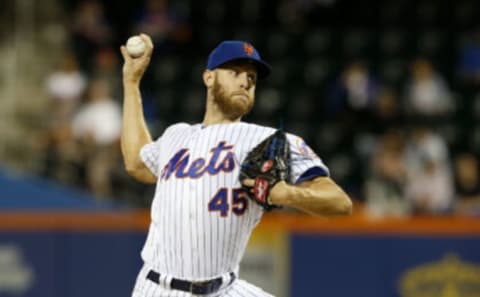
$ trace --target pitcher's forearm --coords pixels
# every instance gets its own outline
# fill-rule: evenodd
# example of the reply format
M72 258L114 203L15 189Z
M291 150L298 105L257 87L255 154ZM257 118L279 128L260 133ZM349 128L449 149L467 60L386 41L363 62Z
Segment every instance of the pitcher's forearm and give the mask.
M139 86L140 83L124 81L124 92L123 115L123 122L121 140L121 146L125 164L127 168L134 167L140 161L139 152L144 145L150 143L152 140L146 124L143 112L143 108Z
M299 185L290 185L284 182L280 182L272 189L271 196L271 203L291 207L311 214L324 216L341 215L347 215L352 213L352 202L345 192L329 178L318 178L314 180L304 182Z

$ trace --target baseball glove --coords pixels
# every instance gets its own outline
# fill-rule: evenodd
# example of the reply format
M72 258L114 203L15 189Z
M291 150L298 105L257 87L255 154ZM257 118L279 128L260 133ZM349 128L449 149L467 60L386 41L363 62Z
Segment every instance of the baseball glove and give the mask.
M290 174L290 150L288 141L285 132L278 130L265 139L249 152L241 166L239 177L243 187L249 197L261 206L268 211L278 207L270 203L268 199L269 193L272 187L278 182L282 180L289 180ZM248 179L246 178L255 180L253 187L243 185L243 180Z

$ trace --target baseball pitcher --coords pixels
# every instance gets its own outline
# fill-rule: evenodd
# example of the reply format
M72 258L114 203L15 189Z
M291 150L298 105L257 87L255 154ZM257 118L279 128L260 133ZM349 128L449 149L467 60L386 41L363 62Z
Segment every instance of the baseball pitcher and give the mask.
M352 213L352 203L348 196L329 176L329 170L321 160L305 143L300 137L271 128L243 122L242 117L250 111L254 105L257 80L265 78L272 70L251 44L241 41L223 41L209 55L202 78L206 89L206 109L202 123L195 124L178 123L167 128L159 138L152 140L144 119L140 87L140 82L152 56L153 46L149 36L140 34L147 47L141 56L132 57L125 46L120 47L124 59L123 74L124 98L123 115L122 152L126 169L131 176L142 182L157 184L151 208L151 221L147 239L141 254L144 264L138 276L132 297L191 296L272 296L259 288L239 278L239 264L252 231L266 211L284 206L293 208L315 215L342 215Z

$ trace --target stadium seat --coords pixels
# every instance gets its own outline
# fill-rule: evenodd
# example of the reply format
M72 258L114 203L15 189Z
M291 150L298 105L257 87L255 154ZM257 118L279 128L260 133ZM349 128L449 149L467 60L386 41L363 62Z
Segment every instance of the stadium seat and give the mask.
M205 10L204 8L205 15L205 19L204 21L209 24L223 24L224 19L225 20L227 8L226 6L226 2L225 2L219 0L215 1L206 1L205 4Z
M159 111L162 115L166 114L171 113L171 112L175 106L176 99L174 90L170 87L163 87L165 88L160 88L155 91L156 94L155 99L155 105L159 110Z
M310 143L310 131L312 130L312 126L310 122L295 120L297 121L290 121L286 123L286 130L289 132L302 137L307 143Z
M220 41L224 39L225 35L221 27L217 25L205 25L200 28L199 29L199 34L201 37L199 40L201 47L202 52L206 54L219 44Z
M180 63L178 59L174 57L169 57L167 58L163 58L155 64L155 70L154 68L155 78L156 82L162 85L167 85L177 80L177 79L180 74L181 70Z
M202 88L192 87L184 93L184 99L181 103L180 112L183 118L184 115L195 120L197 122L201 120L205 109L205 92Z
M317 99L314 92L306 88L296 90L292 90L288 96L287 105L288 103L287 113L289 121L305 121L316 120L312 118L312 114L314 117L316 108L315 107L319 105L316 101Z
M239 2L240 8L239 7L240 13L240 18L242 23L245 24L253 25L258 24L262 17L262 1L241 1ZM252 30L253 33L256 30Z
M344 37L342 41L343 49L343 53L349 57L353 57L364 56L369 53L368 51L372 49L372 37L369 30L363 29L352 29L344 32Z
M343 137L342 132L340 128L337 124L333 123L324 123L318 126L313 134L313 144L323 152L329 154L334 152L340 142L342 137Z
M317 28L306 34L305 35L303 43L304 51L307 56L316 56L321 54L325 54L330 49L331 43L332 33L327 29L321 28Z
M253 111L254 115L264 119L267 118L273 118L277 114L284 104L284 100L283 95L280 89L272 87L266 87L261 89L258 93L255 107Z
M471 134L470 144L474 151L479 152L480 150L480 125L477 125Z
M417 1L415 10L416 18L416 23L419 25L435 25L441 23L440 15L440 11L442 7L442 2L439 2L431 0L425 0L421 1Z
M262 53L261 49L263 49L260 38L258 37L262 37L261 34L257 34L257 28L253 27L243 27L240 29L234 30L233 37L232 39L246 41L252 44Z
M267 36L266 47L268 57L274 58L278 58L287 56L290 52L292 45L293 38L286 33L281 31L276 31Z
M403 50L407 47L405 45L407 41L407 33L400 29L394 28L392 29L387 29L380 35L378 39L380 54L384 56L388 56L401 55Z
M314 58L310 60L306 61L305 65L303 68L303 78L305 85L310 87L317 88L322 86L329 75L331 71L331 64L327 58L317 57L319 58Z
M440 120L437 126L437 131L441 137L445 140L447 144L451 147L458 141L459 133L458 128L453 118L451 119L447 118L447 119Z
M473 117L478 121L480 121L480 94L477 94L473 100Z
M184 64L184 70L188 77L188 79L186 76L186 81L189 81L190 84L197 87L203 87L203 83L202 74L206 67L206 61L201 60L197 58L197 61L193 61L189 64Z
M268 61L272 66L273 70L268 78L268 82L275 86L280 87L284 85L292 77L295 65L295 61L287 57L285 58L272 59Z
M405 20L412 20L411 11L412 9L410 1L388 0L390 1L383 1L380 7L379 12L380 23L383 25L400 25L405 23Z
M434 57L438 54L445 51L444 45L447 37L446 37L444 32L437 30L427 30L420 33L417 38L417 48L416 52L421 55L429 56L430 57Z
M408 62L404 59L397 59L393 58L383 61L379 66L379 73L381 80L395 87L401 87L404 79L408 73Z
M463 28L467 28L477 22L478 10L478 6L477 1L473 0L466 0L462 1L456 1L455 4L453 14L453 22L456 28L460 29Z
M341 184L345 183L348 177L353 171L354 161L352 157L350 157L348 153L344 152L337 152L330 157L327 163L333 178Z

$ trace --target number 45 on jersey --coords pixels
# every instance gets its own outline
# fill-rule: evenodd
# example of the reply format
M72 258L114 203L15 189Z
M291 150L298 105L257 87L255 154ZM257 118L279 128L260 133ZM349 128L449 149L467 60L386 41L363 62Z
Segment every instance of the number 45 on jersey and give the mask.
M209 211L219 211L221 217L227 217L230 210L236 215L243 215L247 209L249 201L248 197L242 188L235 188L231 189L227 188L220 188L217 192L211 199L208 205Z

